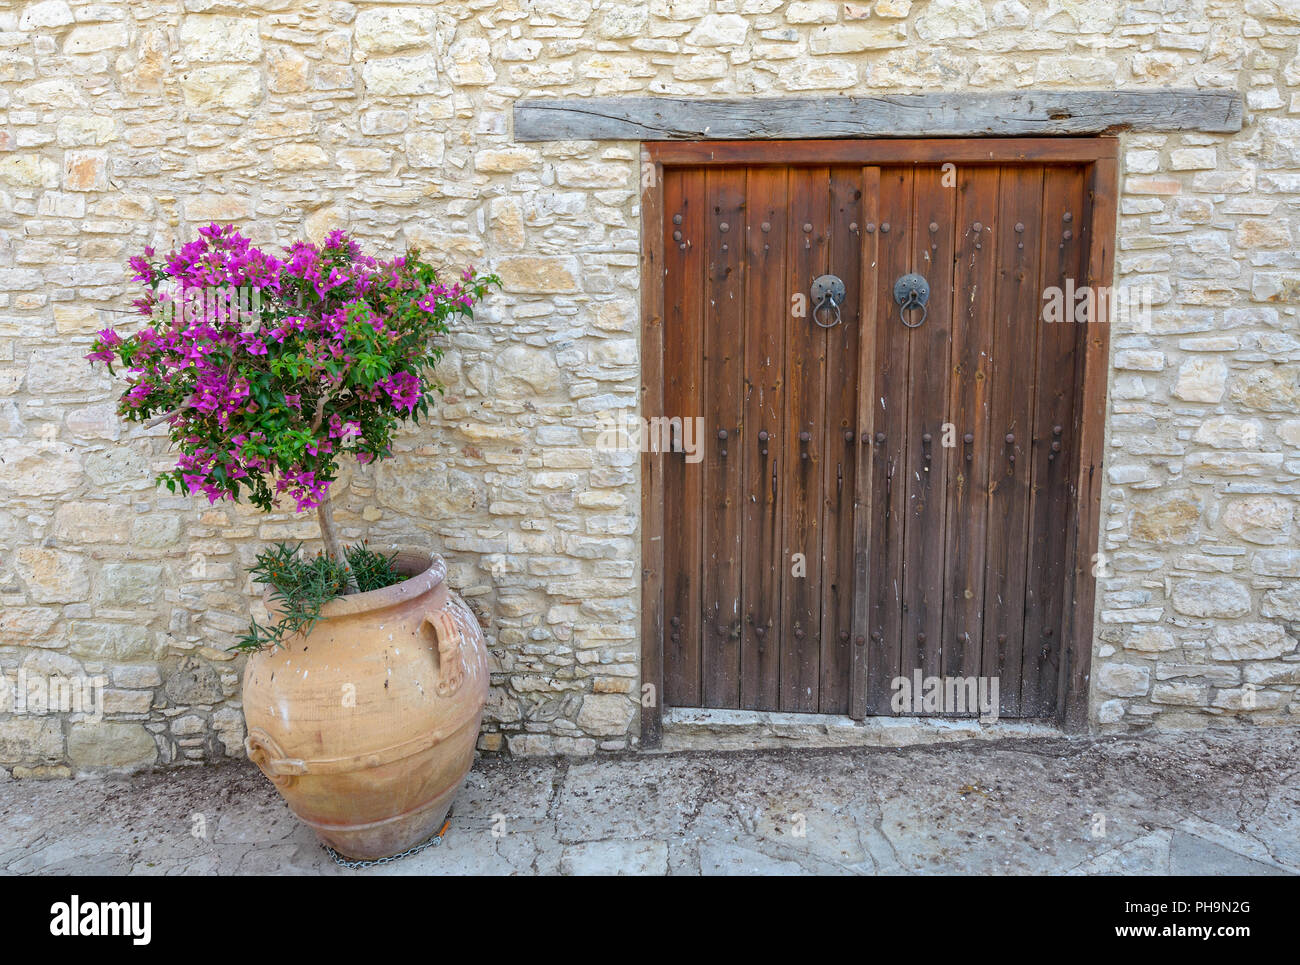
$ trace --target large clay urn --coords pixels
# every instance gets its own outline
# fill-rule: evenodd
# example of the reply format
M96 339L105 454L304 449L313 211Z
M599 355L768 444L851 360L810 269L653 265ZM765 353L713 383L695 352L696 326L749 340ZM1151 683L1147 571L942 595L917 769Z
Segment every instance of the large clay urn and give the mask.
M395 566L410 578L388 588L342 597L324 604L321 618L308 635L292 637L284 648L254 653L246 664L243 686L248 755L279 790L293 812L329 846L352 859L371 859L398 854L436 833L471 766L489 683L485 642L480 627L460 597L446 586L444 560L423 552L399 552Z

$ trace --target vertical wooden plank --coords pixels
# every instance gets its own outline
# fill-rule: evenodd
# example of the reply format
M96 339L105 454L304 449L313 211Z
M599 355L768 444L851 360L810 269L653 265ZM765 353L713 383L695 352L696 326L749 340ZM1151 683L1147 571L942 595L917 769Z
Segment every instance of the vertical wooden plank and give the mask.
M1078 403L1075 485L1076 539L1070 556L1074 569L1067 619L1066 658L1062 670L1065 677L1058 719L1067 732L1085 732L1088 725L1088 689L1092 652L1096 580L1092 574L1094 556L1098 551L1101 488L1103 484L1104 437L1111 317L1095 314L1082 331L1080 350L1082 366ZM1086 283L1095 288L1112 286L1118 185L1116 160L1105 157L1093 163L1088 180L1088 208L1083 242L1087 250Z
M862 197L859 278L860 299L857 371L856 423L859 435L855 461L855 489L853 519L854 565L852 625L853 644L851 660L849 714L854 719L862 719L868 711L868 649L871 572L872 505L871 474L874 428L876 347L880 285L878 253L881 172L878 167L866 167L861 170Z
M785 342L786 398L784 441L781 451L786 468L779 480L783 495L784 532L781 679L781 710L815 713L818 703L820 649L821 577L822 448L824 444L825 332L806 317L790 319ZM829 168L790 168L789 215L787 249L787 297L809 291L813 279L826 271L829 194Z
M874 384L871 396L873 450L870 465L870 568L866 708L873 715L891 715L892 681L902 672L901 655L904 521L907 489L904 464L906 448L909 369L909 331L902 325L891 293L895 278L911 270L912 255L914 168L906 166L881 169L877 222L865 225L869 235L875 234L877 269L875 275L874 316L869 323L874 334Z
M700 417L704 411L701 379L704 281L705 181L703 169L683 169L666 171L664 206L664 398L666 415L683 421ZM668 706L700 707L700 657L703 487L702 463L689 461L681 451L665 456L663 499L678 520L690 521L685 525L678 524L664 544L665 566L664 606L667 622L663 702ZM676 442L679 451L683 440L679 431ZM695 445L704 445L707 440L693 439Z
M983 625L985 558L988 518L988 429L995 290L996 237L993 230L999 214L999 168L991 166L965 166L957 173L951 382L948 420L952 425L955 445L942 451L948 467L946 538L941 672L943 676L979 677Z
M745 170L741 168L710 169L706 174L707 206L704 235L706 272L703 377L705 426L704 451L704 546L702 658L702 706L736 708L740 702L741 572L742 494L746 449L741 438L745 319Z
M1078 445L1074 433L1075 397L1075 347L1078 331L1072 294L1082 282L1084 248L1079 239L1079 227L1084 210L1083 168L1079 166L1049 167L1045 173L1042 218L1043 293L1053 288L1060 291L1067 310L1065 321L1040 321L1034 422L1026 453L1031 465L1030 539L1027 564L1025 634L1022 668L1021 711L1024 716L1041 717L1055 715L1060 655L1060 633L1067 578L1074 572L1067 562L1068 532L1066 522L1076 509L1070 498L1073 481L1065 447Z
M839 309L840 322L827 329L824 436L820 447L824 456L823 475L821 642L819 711L825 714L848 714L852 649L854 590L854 511L857 452L859 444L857 404L858 350L861 327L860 312L862 205L861 168L840 168L830 170L830 232L827 270L844 280L846 295ZM818 315L823 325L831 322L829 309Z
M784 337L791 318L785 261L787 231L787 172L780 167L749 169L746 229L746 313L744 405L742 433L735 441L734 450L745 449L742 592L745 614L742 630L741 708L770 711L778 709L781 642L782 547L779 476L783 473Z
M664 682L663 652L664 636L664 493L665 459L672 457L644 445L641 459L642 591L642 641L641 684L650 687L649 700L641 703L641 743L644 748L660 746ZM641 276L642 363L641 416L646 419L664 414L663 353L664 284L663 167L652 162L643 148L641 163L651 176L643 181L641 204L642 243Z
M914 190L913 271L926 277L930 284L929 309L925 323L909 331L910 378L907 426L908 438L902 466L907 490L903 585L902 674L907 677L920 668L923 677L940 675L942 650L947 464L941 442L942 424L947 421L948 392L953 311L953 238L955 191L945 184L939 166L918 167ZM913 313L910 321L916 321L920 313Z
M989 395L991 402L987 438L981 445L988 457L989 518L985 582L983 598L984 628L981 658L982 676L999 678L1000 716L1019 717L1025 608L1026 548L1028 541L1029 461L1023 457L1024 447L1007 442L1007 435L1023 440L1032 428L1040 290L1041 208L1043 197L1043 170L1040 165L1003 167L995 235L997 270Z

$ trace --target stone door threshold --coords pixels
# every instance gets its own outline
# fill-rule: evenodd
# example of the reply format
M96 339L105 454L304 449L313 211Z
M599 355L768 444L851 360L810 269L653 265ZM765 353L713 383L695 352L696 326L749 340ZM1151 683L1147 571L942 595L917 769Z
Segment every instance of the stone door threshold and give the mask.
M869 717L859 722L846 716L734 710L671 708L664 712L661 751L770 749L783 747L807 748L867 746L895 747L974 740L1058 738L1066 735L1053 722L1012 720L982 723L977 720L904 717Z

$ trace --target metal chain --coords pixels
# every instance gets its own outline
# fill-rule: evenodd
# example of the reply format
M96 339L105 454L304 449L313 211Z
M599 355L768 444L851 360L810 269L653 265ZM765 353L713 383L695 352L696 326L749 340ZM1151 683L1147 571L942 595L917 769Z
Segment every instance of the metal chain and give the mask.
M437 832L429 839L424 842L397 854L371 860L355 860L349 859L340 854L328 845L322 842L322 846L337 865L350 869L363 869L391 863L441 844L444 836L450 825L449 817Z

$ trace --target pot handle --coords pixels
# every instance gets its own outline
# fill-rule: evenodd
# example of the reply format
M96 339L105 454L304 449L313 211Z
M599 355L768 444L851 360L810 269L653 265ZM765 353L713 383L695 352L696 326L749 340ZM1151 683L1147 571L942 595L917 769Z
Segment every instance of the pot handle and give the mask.
M279 744L267 732L260 728L253 728L245 739L245 749L248 757L264 774L273 783L282 789L293 786L299 776L307 773L307 764L300 759L287 759Z
M424 623L432 629L437 643L436 649L439 674L436 690L439 696L452 697L464 683L465 667L462 650L463 644L463 634L453 618L444 608L425 614Z

